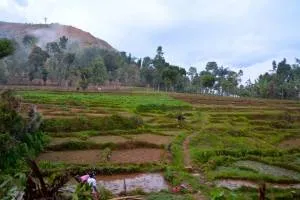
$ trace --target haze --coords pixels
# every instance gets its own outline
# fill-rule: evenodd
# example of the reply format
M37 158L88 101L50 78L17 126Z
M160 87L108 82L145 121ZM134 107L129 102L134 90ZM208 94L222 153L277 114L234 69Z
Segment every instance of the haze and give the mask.
M191 66L195 66L200 70L204 69L205 65L208 61L216 61L221 65L235 69L243 68L244 73L244 81L250 78L254 80L258 75L271 69L271 60L281 60L285 56L289 62L294 62L294 58L299 54L300 37L297 25L299 2L295 0L286 1L276 0L245 0L241 1L235 0L224 0L198 1L194 0L182 1L169 0L165 1L141 1L137 0L121 1L114 0L106 1L42 0L0 0L0 21L28 23L44 23L44 18L47 17L47 23L57 23L75 26L89 32L98 37L107 41L120 51L124 50L138 57L143 57L147 55L154 55L156 47L160 45L164 47L166 59L187 69Z

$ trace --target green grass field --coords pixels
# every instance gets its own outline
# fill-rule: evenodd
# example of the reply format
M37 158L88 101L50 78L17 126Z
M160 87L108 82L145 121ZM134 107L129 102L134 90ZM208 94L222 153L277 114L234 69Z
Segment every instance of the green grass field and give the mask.
M46 150L52 154L41 154L40 167L48 174L67 169L79 172L91 168L95 168L101 173L126 173L160 171L164 173L166 179L171 186L186 184L188 188L183 195L175 195L168 193L148 194L147 199L258 199L257 186L263 182L267 183L267 198L272 199L295 199L300 198L300 102L294 101L242 99L182 94L152 93L113 93L87 93L43 91L18 91L24 102L38 104L38 109L44 117L43 130L49 136L50 142ZM107 152L112 152L112 160L105 160ZM178 114L184 116L184 121L177 121ZM90 160L82 161L82 155L86 155ZM69 158L63 157L65 151ZM72 157L73 150L77 150ZM231 188L234 183L237 187Z

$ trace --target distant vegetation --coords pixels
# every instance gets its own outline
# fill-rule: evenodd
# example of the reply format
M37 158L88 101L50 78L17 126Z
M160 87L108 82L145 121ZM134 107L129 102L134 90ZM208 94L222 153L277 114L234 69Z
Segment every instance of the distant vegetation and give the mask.
M236 72L219 65L213 61L206 64L205 70L198 72L195 67L190 67L188 71L181 67L170 64L165 60L163 48L159 46L156 51L155 58L148 57L140 58L133 57L130 53L104 50L96 47L82 48L75 44L70 42L68 38L64 36L55 41L47 43L44 47L38 46L38 38L31 35L25 35L21 42L11 42L5 39L0 41L0 56L4 57L10 54L15 50L14 54L5 58L0 61L0 83L4 84L35 85L48 85L62 87L66 88L69 87L85 90L89 87L99 88L103 85L116 86L137 86L153 88L154 90L163 91L189 92L193 93L210 94L222 96L240 96L269 98L292 99L299 98L300 90L300 62L297 58L295 64L288 64L285 59L279 62L274 61L270 66L272 70L259 76L253 84L249 79L244 86L240 83L243 75L243 70Z

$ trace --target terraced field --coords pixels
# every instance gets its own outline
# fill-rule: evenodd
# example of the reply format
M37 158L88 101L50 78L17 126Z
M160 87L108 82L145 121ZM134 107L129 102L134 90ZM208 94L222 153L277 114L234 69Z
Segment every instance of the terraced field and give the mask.
M41 168L46 172L51 173L66 170L81 173L93 168L102 176L110 174L162 172L170 188L184 183L187 188L187 194L176 196L170 194L158 193L161 197L189 199L208 199L212 198L229 199L258 199L257 187L264 181L267 185L266 197L276 199L295 199L300 198L300 103L296 101L264 100L260 99L245 99L182 94L150 93L89 93L37 91L19 91L26 104L36 103L38 109L44 117L43 130L49 137L49 143L44 152L37 159ZM185 120L178 120L178 116L182 116Z

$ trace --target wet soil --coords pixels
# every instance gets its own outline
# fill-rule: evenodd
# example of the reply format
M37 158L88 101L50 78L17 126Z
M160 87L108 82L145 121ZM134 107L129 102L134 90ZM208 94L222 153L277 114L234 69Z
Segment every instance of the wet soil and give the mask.
M169 187L162 174L158 173L134 173L133 174L129 174L107 175L98 175L96 176L97 186L98 188L102 186L106 188L108 190L117 195L126 190L126 192L130 192L135 190L140 189L143 191L148 193L153 192L158 192L162 190L168 190ZM75 180L71 180L63 189L62 187L62 191L65 191L73 193L75 190L77 182Z
M244 161L239 161L234 164L236 166L245 167L251 169L252 169L261 173L278 177L287 177L296 180L300 180L300 173L296 172L297 171L290 170L283 168L266 164L255 161L246 160Z
M166 157L166 153L164 150L160 149L143 148L139 148L137 149L127 150L123 150L113 151L112 153L110 162L115 163L147 163L156 162L162 160Z
M45 160L55 162L63 162L73 164L95 164L100 162L104 160L103 155L103 151L99 150L79 150L75 151L65 151L49 152L43 153L38 156L37 161ZM161 149L142 148L138 149L126 150L121 150L113 151L109 162L116 163L146 163L157 162L163 160L166 156L166 152Z
M165 190L168 189L168 186L162 175L158 173L148 173L144 174L129 174L106 176L97 176L96 178L98 185L104 186L105 188L109 190L114 194L118 194L123 191L125 187L128 193L129 192L137 189L141 189L145 192L157 192L161 190Z
M100 144L107 143L121 143L128 142L129 140L121 136L96 136L88 138L88 141Z
M291 139L283 140L279 145L280 148L289 149L300 148L300 138L289 138Z
M257 188L259 187L259 184L255 182L246 180L239 180L225 179L223 180L219 180L215 181L216 186L220 187L224 187L230 189L230 190L234 190L238 189L242 187ZM281 189L300 189L300 184L279 184L267 183L267 187L269 187Z
M141 134L137 135L127 135L130 136L133 140L137 141L146 142L159 145L166 145L170 143L171 143L171 142L173 138L174 137L169 136L165 136L150 134Z

